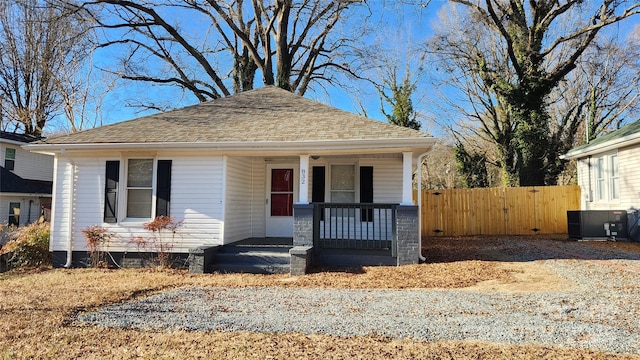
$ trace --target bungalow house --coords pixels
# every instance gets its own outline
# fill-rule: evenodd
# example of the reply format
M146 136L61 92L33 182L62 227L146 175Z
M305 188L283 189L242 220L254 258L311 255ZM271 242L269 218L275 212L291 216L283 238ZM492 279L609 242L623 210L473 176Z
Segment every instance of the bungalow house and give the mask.
M21 148L22 146L41 139L32 136L1 131L0 136L0 223L18 226L37 221L45 208L48 215L52 194L53 166L53 156L32 153Z
M578 184L581 188L581 210L592 211L616 210L628 212L628 224L626 224L630 238L640 242L640 231L638 221L638 210L640 206L640 156L640 119L610 133L597 138L586 144L576 147L563 156L564 159L577 161Z
M288 244L292 273L303 272L312 260L322 258L322 249L388 249L398 264L417 262L419 257L418 209L413 200L412 176L420 157L430 149L435 140L425 133L373 120L318 103L275 87L267 87L196 105L41 141L28 146L28 150L55 155L51 246L55 266L81 265L87 255L82 229L98 224L117 235L107 248L116 260L135 256L136 248L129 239L150 234L142 226L158 215L169 215L182 223L171 249L175 256L187 257L192 271L210 271L213 255L209 255L212 248L254 241L262 245Z

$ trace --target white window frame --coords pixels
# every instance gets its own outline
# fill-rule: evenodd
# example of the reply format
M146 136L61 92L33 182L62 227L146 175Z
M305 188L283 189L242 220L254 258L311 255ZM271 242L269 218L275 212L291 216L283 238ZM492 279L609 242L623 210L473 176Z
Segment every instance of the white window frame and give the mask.
M118 211L118 218L119 222L132 222L136 223L149 221L155 218L156 208L156 194L157 172L157 157L153 156L134 156L121 159L120 163L121 165L120 178L119 182L122 195L120 197L121 199ZM128 178L129 160L144 160L146 159L152 159L152 165L151 196L151 216L148 218L129 217L127 209L128 205L128 194L130 189L150 189L147 187L129 187L128 182Z
M593 171L593 176L595 183L595 194L594 198L595 202L616 202L620 200L619 172L618 151L601 155L595 158L595 163ZM614 190L614 189L617 189L617 195Z
M9 201L8 207L9 207L7 219L7 224L11 224L10 218L13 217L15 221L16 217L17 217L17 226L21 225L20 219L21 215L21 211L22 203L21 201ZM17 208L18 212L17 215L15 212L11 213ZM17 207L13 207L12 204L17 204Z
M329 187L329 197L331 202L335 202L333 198L333 192L340 193L353 193L353 202L356 203L358 202L358 165L354 163L334 163L329 165L329 179L328 183ZM333 189L333 166L353 166L353 189L349 190L337 190Z
M619 171L619 161L618 154L616 153L609 156L608 160L609 170L609 196L611 200L620 200L620 194Z
M332 177L333 165L344 165L353 166L354 170L354 187L353 191L354 195L354 204L360 203L360 175L359 169L360 165L358 161L331 161L326 164L325 183L326 192L325 193L325 199L329 199L328 202L331 203L335 203L332 194L333 191L337 191L340 192L340 190L333 190ZM349 211L347 215L341 214L340 218L341 217L347 217L354 218L359 215L354 211ZM338 217L337 214L331 211L328 217Z
M5 147L3 156L4 156L3 166L8 170L13 171L15 171L16 160L17 154L18 153L17 149L10 147ZM7 166L7 160L9 160L13 162L11 167ZM11 149L13 153L13 157L8 157L8 153Z

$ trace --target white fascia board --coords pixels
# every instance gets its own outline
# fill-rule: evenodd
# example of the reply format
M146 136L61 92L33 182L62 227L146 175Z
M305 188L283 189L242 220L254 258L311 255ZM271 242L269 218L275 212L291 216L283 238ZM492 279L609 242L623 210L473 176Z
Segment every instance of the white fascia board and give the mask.
M53 195L50 193L10 193L6 192L4 193L0 193L3 196L10 197L8 196L17 197L50 197Z
M0 138L1 139L0 142L5 143L21 146L28 143L12 140L4 138Z
M640 144L640 133L635 133L621 138L613 139L609 141L586 148L568 152L568 153L560 156L561 159L566 160L571 160L610 151L621 148L637 144Z
M78 144L33 144L22 146L27 150L40 153L53 154L63 151L80 150L151 150L155 149L162 150L182 150L205 149L214 151L239 152L267 151L277 153L304 153L309 154L321 151L357 150L370 149L421 149L430 148L436 142L436 138L408 138L404 139L344 140L318 141L289 141L277 142L273 141L251 142L175 142L153 143L100 143Z

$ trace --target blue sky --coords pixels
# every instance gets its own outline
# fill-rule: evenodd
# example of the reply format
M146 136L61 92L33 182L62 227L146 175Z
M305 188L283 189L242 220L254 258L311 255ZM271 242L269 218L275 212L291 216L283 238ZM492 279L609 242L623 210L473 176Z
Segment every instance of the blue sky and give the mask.
M381 10L384 4L386 11L377 11L369 20L384 30L380 39L374 39L370 41L388 42L389 48L396 47L395 51L401 54L406 50L408 41L423 41L430 35L430 23L434 17L439 7L445 1L435 1L427 8L410 7L396 5L392 2L381 2L376 6L370 6L374 10ZM117 88L110 92L104 101L102 108L103 123L106 124L135 118L152 112L125 106L130 100L141 99L150 100L168 98L175 102L176 107L185 106L195 103L195 99L191 96L183 94L179 89L121 80ZM357 96L340 88L334 87L328 88L328 94L319 86L316 91L310 90L304 96L351 112L361 113L359 101L365 106L369 117L380 120L385 119L379 110L379 99L373 87L358 83L357 87L363 92ZM120 54L114 49L107 48L99 50L96 56L96 63L103 67L110 67L113 62ZM260 73L256 79L256 87L260 82ZM402 39L398 44L391 44L398 39Z
M448 6L446 1L442 0L433 1L425 8L401 6L392 1L371 1L371 8L374 12L370 19L380 30L375 36L370 36L367 41L382 44L389 50L397 54L401 64L405 63L409 43L422 45L432 33L432 24L437 18L437 14L443 6ZM176 87L158 86L121 80L118 87L105 98L101 111L103 124L118 122L153 113L125 106L128 101L138 99L142 101L170 99L174 107L180 107L196 103L195 98L183 93ZM317 86L318 91L308 91L304 96L351 112L361 113L361 105L365 108L369 117L384 121L384 116L379 110L380 105L379 98L373 87L360 82L352 82L355 90L346 90L336 87L328 87L328 93ZM413 100L416 109L428 117L437 117L436 110L430 105L438 99L434 97L435 93L426 80L431 70L428 61L420 64L414 58L410 58L409 63L414 73L419 65L425 68L425 81L420 81ZM119 54L112 49L107 48L100 51L96 57L97 63L107 67ZM635 26L639 25L640 15L610 29L624 36ZM432 133L438 134L437 129L433 129L432 123L423 123L423 128ZM256 87L261 82L257 74Z

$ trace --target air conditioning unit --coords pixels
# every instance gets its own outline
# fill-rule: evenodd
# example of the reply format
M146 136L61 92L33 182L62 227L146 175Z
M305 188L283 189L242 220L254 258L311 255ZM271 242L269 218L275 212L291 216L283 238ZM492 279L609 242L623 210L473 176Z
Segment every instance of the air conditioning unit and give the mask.
M572 210L567 212L568 230L569 237L574 239L593 240L611 239L620 240L628 240L627 223L627 212L624 210Z

